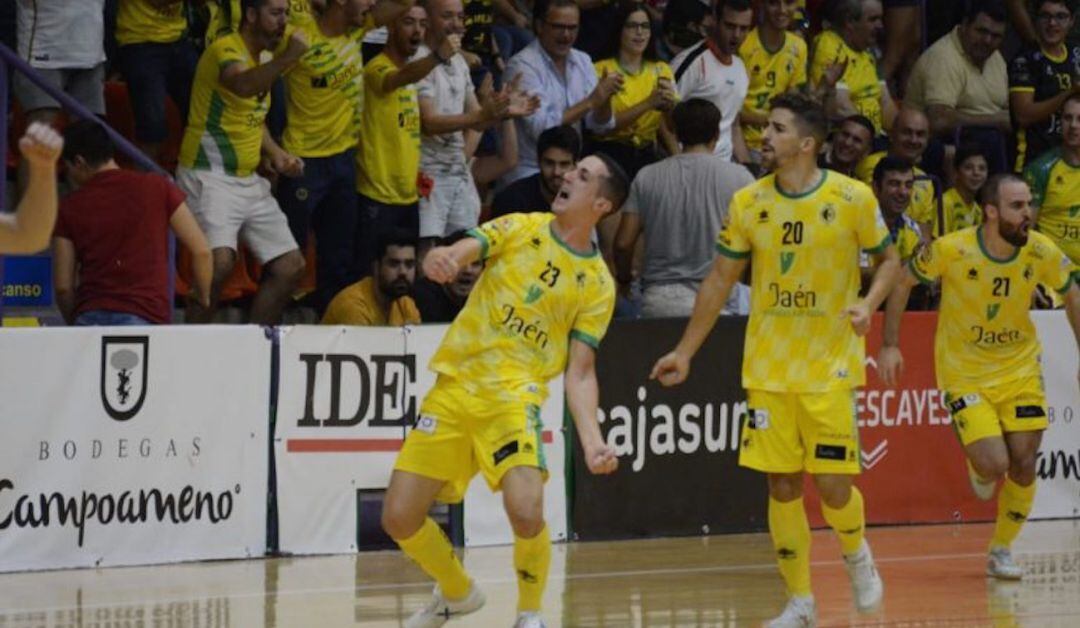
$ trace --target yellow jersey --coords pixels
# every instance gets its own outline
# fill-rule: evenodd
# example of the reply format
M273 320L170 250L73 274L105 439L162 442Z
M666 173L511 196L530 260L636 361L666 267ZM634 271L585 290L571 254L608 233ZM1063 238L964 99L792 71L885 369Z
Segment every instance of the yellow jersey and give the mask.
M120 46L141 43L173 43L180 39L187 27L187 20L183 10L184 2L178 2L160 7L156 7L148 0L120 0L117 12L115 37Z
M751 258L751 309L746 335L742 375L744 388L778 392L813 393L856 388L865 382L863 339L857 336L841 311L858 301L861 253L879 254L892 242L872 191L862 183L832 171L822 170L819 185L802 195L791 195L780 190L773 174L737 191L730 205L728 222L717 238L718 253L731 258Z
M838 90L847 90L853 105L857 111L871 120L878 135L884 132L882 105L883 82L879 74L875 57L870 51L857 52L848 46L839 34L831 30L824 30L814 40L814 48L810 68L810 79L815 87L821 85L826 69L831 65L847 61L847 66L836 86Z
M641 70L635 74L624 70L616 58L610 58L594 63L597 75L602 77L605 71L611 74L622 74L624 81L621 90L612 97L611 102L613 114L628 110L649 97L655 88L660 78L666 78L671 84L672 88L676 89L673 73L669 65L665 62L643 61ZM659 110L653 109L638 117L630 127L602 136L603 140L618 141L638 147L656 144L663 114Z
M905 261L911 258L917 251L922 241L922 235L917 222L905 214L901 214L899 218L891 225L887 225L892 240L897 248L897 251L901 260Z
M905 213L916 222L931 225L931 233L938 234L938 205L933 180L921 169L916 166L913 170L916 178L914 183L911 202ZM886 155L886 151L879 151L864 158L856 165L855 174L857 178L869 186L872 186L874 169L877 165Z
M421 130L416 84L405 85L388 92L384 86L386 77L400 69L385 53L380 53L363 69L364 105L361 117L361 133L364 138L357 152L357 191L371 199L387 204L404 205L418 202L417 180L420 160Z
M284 148L294 155L317 158L337 155L358 145L363 105L363 63L361 49L366 28L358 28L338 37L326 37L315 21L306 25L298 26L308 37L309 47L300 60L285 76L287 123L282 139Z
M785 34L785 41L777 50L769 51L760 38L759 28L753 28L737 52L746 67L750 80L747 94L742 111L768 115L772 98L788 91L799 88L807 82L806 68L808 55L805 41L796 34L789 32ZM743 123L742 127L744 139L749 149L760 149L763 132L763 127Z
M465 305L448 330L431 363L431 369L487 391L519 391L525 386L546 397L546 382L565 370L570 340L576 339L596 348L605 333L613 313L616 289L607 267L595 247L587 255L572 249L557 236L552 225L555 215L546 213L510 214L480 225L468 233L480 241L486 266Z
M238 62L246 70L257 66L239 33L232 33L218 39L202 54L197 65L191 95L190 109L179 156L180 165L190 169L209 170L235 176L247 176L253 173L260 160L264 123L270 104L269 92L243 99L220 84L220 73L225 67Z
M976 390L999 385L1023 378L1040 376L1040 344L1029 314L1032 295L1037 283L1043 283L1064 294L1069 288L1078 269L1049 238L1038 232L1029 232L1029 241L1009 259L995 259L987 252L982 239L982 227L971 227L941 237L920 251L909 263L912 273L925 284L941 279L942 293L935 339L935 365L939 388L948 391Z
M942 216L944 220L943 228L938 233L945 235L965 228L977 226L982 223L982 208L974 198L970 203L965 202L956 188L949 188L942 197Z
M1034 206L1038 208L1037 228L1049 238L1076 263L1080 263L1080 164L1073 165L1066 161L1059 147L1047 152L1025 168L1024 175L1031 189Z

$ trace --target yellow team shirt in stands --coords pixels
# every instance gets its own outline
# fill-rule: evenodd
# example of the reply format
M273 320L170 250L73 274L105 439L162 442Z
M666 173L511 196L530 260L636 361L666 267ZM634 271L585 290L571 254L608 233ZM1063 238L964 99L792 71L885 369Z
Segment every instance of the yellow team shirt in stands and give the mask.
M982 242L981 227L972 227L955 232L934 241L910 261L909 267L917 278L926 284L941 279L942 291L935 342L935 363L939 388L952 393L982 390L1023 378L1040 376L1040 344L1029 314L1032 293L1040 282L1064 294L1075 278L1076 267L1049 238L1037 232L1030 231L1028 243L1009 259L1003 260L992 258Z
M210 0L206 5L209 12L209 20L206 35L206 45L208 46L220 37L239 30L242 15L241 0ZM308 0L289 0L289 27L305 26L315 22L315 15ZM280 52L287 43L288 39L292 32L290 27L282 40L282 46L274 52Z
M420 158L420 119L416 84L405 85L388 92L384 87L386 77L400 68L383 52L368 63L363 72L364 104L361 120L361 133L364 138L357 152L357 191L371 199L384 203L402 205L414 203L418 200L417 180Z
M982 221L982 209L978 202L974 199L969 203L962 198L956 188L949 188L942 197L942 215L944 223L939 235L945 235L966 228L980 225Z
M911 258L919 248L922 238L918 223L905 214L902 213L897 223L890 228L890 234L895 245L898 253L901 260L907 260Z
M371 276L346 287L336 294L329 304L320 323L326 325L397 326L408 324L417 324L421 322L421 316L413 298L409 296L402 296L391 302L387 312L380 307L375 292L375 281Z
M749 34L740 47L738 53L746 68L750 79L748 91L742 111L768 115L772 98L788 91L799 88L807 82L807 47L805 41L794 33L786 33L784 42L779 49L772 51L768 50L760 39L759 28L755 28ZM760 149L764 128L754 125L743 124L742 128L745 142L750 149Z
M325 157L341 153L358 145L363 103L363 63L361 49L363 38L367 28L358 28L338 37L326 37L315 22L305 25L297 26L307 35L309 47L298 63L285 74L287 123L282 139L284 148L291 153L303 157Z
M518 391L525 387L536 387L532 390L546 397L546 382L565 370L570 339L576 339L596 348L607 330L615 304L615 287L607 267L595 247L588 255L572 250L553 231L554 214L546 213L510 214L485 223L469 232L480 241L486 266L462 311L458 314L432 360L431 369L487 391Z
M625 71L614 57L594 63L597 75L602 77L605 71L611 74L621 74L624 79L622 89L611 98L613 114L628 110L649 97L655 88L660 78L668 78L674 90L675 84L673 73L669 65L664 62L643 61L641 70L635 74ZM662 117L662 113L655 108L638 117L632 125L620 131L602 136L603 140L618 141L640 147L657 143Z
M906 214L916 222L930 225L934 234L938 234L938 213L937 201L933 182L925 172L916 166L914 172L916 178L913 188L912 198ZM879 151L864 158L856 165L855 176L869 186L873 185L873 170L886 155L886 151Z
M744 388L777 392L815 393L856 388L865 382L864 360L865 346L841 311L857 302L860 283L860 258L862 253L878 254L892 242L872 191L862 183L832 171L822 170L821 181L814 189L795 197L780 190L773 174L737 191L731 203L729 221L716 240L719 253L732 258L751 260L751 310L746 335L742 373Z
M142 43L172 43L177 41L183 34L187 27L187 20L183 10L184 2L177 2L156 8L149 0L120 0L117 12L115 34L117 42L120 46Z
M872 121L878 135L883 133L883 114L881 104L883 91L882 87L883 83L878 72L877 62L873 54L869 51L856 52L846 44L840 35L830 29L822 32L815 38L810 70L810 80L816 88L821 84L826 69L832 65L847 61L846 69L837 84L837 89L848 91L852 103L857 111Z
M1049 238L1076 263L1080 264L1080 164L1072 165L1063 157L1061 149L1057 148L1047 152L1026 167L1024 173L1032 192L1034 206L1038 208L1037 228Z
M220 83L220 73L227 66L238 62L246 70L257 66L239 34L232 33L215 41L199 59L193 84L188 122L182 141L179 159L181 165L189 169L208 170L235 176L247 176L253 173L260 160L263 126L270 104L270 94L266 93L247 98L239 97Z

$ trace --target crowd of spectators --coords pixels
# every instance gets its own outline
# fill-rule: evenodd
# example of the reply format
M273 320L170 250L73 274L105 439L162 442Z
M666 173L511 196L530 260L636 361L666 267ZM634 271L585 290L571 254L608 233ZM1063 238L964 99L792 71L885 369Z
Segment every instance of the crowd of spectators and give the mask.
M549 210L565 176L583 155L603 151L634 177L624 210L600 224L594 237L620 287L619 317L686 316L712 257L712 244L734 192L765 173L759 156L772 98L797 89L822 101L832 130L818 165L870 185L903 257L930 240L980 222L979 189L994 172L1023 172L1039 206L1037 226L1080 263L1080 30L1073 0L965 0L952 3L881 0L17 0L0 12L0 35L36 70L38 78L112 124L119 114L106 108L106 84L127 94L126 121L135 144L176 178L132 171L98 121L67 122L62 163L66 184L52 244L57 303L65 320L73 324L168 323L178 302L188 322L219 320L218 306L237 297L238 276L251 284L240 302L250 322L274 324L299 303L327 324L389 325L453 319L483 269L477 264L450 285L434 284L417 272L429 247L456 239L487 217ZM37 122L64 126L60 104L34 82L15 72L11 87L19 116L8 127ZM179 239L183 301L170 302L168 230ZM746 313L746 290L736 290L726 312ZM13 178L20 193L29 186L23 159ZM934 307L931 290L912 299L911 307Z

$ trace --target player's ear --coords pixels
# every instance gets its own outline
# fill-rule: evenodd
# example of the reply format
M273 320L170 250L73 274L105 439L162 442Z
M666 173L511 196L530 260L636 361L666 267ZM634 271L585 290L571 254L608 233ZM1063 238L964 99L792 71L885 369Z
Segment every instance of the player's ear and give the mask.
M610 199L603 196L598 196L594 202L594 209L596 210L604 217L613 212L614 206Z

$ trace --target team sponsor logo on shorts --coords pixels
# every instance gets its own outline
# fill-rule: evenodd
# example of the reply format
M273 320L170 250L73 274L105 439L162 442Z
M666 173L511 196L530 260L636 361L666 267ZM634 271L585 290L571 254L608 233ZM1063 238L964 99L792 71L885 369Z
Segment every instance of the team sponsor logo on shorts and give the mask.
M437 427L437 420L434 416L428 415L420 415L417 420L414 429L429 434L434 434Z
M746 427L749 429L756 429L761 430L768 429L769 425L769 414L768 410L762 409L747 409L747 415Z
M834 445L818 444L815 448L815 458L822 460L828 460L845 461L848 457L847 447L840 445Z
M1042 418L1046 416L1046 411L1042 406L1036 405L1025 405L1023 406L1016 406L1015 410L1017 418Z
M954 399L948 399L947 401L950 411L950 413L954 415L971 406L979 403L980 399L979 395L975 393L970 393Z
M493 455L494 464L497 465L510 456L519 452L519 445L518 441L514 440L499 448Z

